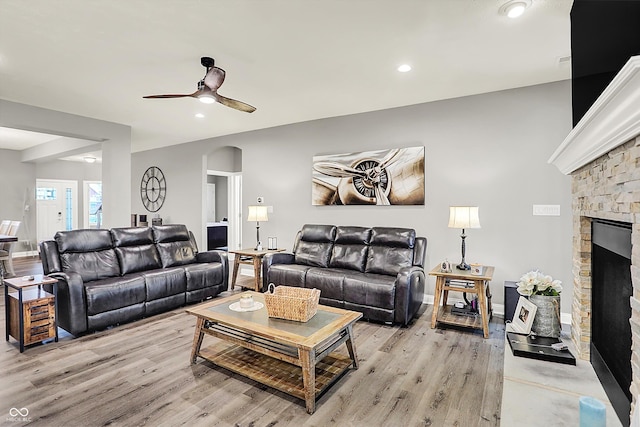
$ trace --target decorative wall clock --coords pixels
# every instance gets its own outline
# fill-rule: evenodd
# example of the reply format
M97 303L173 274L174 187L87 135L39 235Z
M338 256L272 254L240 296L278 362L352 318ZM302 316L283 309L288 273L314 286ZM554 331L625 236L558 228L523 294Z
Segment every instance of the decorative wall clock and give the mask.
M158 167L152 166L145 171L142 177L140 188L142 202L146 209L151 212L157 212L162 206L166 197L166 180L162 171Z

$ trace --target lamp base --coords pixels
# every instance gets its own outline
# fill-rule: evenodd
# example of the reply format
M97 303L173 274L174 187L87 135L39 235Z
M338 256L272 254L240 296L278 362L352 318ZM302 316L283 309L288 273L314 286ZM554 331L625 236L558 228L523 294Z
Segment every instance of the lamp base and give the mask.
M456 268L459 270L471 270L471 268L469 264L467 264L463 261L458 265L456 265Z

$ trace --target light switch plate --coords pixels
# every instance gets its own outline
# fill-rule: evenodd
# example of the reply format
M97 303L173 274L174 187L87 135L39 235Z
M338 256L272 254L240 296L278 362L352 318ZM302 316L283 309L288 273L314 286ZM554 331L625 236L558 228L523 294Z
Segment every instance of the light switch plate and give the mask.
M533 216L560 216L560 205L533 205Z

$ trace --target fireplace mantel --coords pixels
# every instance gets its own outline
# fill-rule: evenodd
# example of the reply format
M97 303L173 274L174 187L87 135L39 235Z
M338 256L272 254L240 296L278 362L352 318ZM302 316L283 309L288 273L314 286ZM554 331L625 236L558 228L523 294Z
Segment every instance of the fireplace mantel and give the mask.
M640 55L630 58L625 65L552 155L548 162L555 165L563 173L567 175L587 164L640 134Z

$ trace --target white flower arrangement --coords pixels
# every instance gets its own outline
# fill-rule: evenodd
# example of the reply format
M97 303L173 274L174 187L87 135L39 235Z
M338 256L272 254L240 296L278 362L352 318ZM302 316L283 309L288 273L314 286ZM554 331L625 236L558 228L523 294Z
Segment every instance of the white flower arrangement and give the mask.
M528 296L535 295L558 296L562 290L561 281L555 280L550 276L542 273L536 270L537 271L531 271L523 275L517 283L517 291L522 295Z

